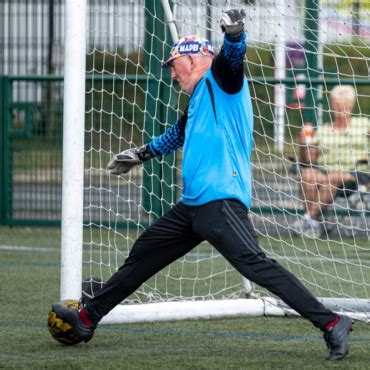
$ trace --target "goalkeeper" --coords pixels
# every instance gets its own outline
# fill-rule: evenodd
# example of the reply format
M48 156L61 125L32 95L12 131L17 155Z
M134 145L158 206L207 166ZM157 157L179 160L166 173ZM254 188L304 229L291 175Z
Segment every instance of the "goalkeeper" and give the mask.
M169 59L164 63L164 67L171 67L171 77L178 82L183 92L190 96L189 103L181 118L161 135L152 139L148 144L141 147L127 150L114 156L107 166L112 174L119 175L126 173L133 167L156 156L166 155L183 146L182 178L183 182L183 192L179 203L147 229L135 242L126 261L97 294L78 311L66 308L59 304L53 305L55 314L72 325L75 335L86 342L90 340L99 321L111 310L137 289L149 278L205 240L212 244L243 276L274 293L300 314L324 332L324 337L330 351L328 359L335 360L343 358L348 353L348 336L353 320L343 315L338 316L324 307L293 275L263 253L258 244L256 234L249 219L248 210L251 205L251 153L253 145L253 113L248 83L243 71L243 61L246 50L246 34L244 30L245 11L234 9L225 12L219 22L225 35L220 53L215 57L211 43L202 37L194 36L183 37L172 47Z

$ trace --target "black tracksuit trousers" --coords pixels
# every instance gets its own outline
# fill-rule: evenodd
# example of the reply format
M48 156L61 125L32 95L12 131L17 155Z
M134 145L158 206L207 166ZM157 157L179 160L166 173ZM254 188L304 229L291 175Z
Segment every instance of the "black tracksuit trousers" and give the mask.
M323 330L328 323L335 319L336 315L321 304L303 285L296 277L271 258L266 257L258 245L256 234L248 216L248 209L239 201L230 199L216 201L200 206L189 206L179 203L171 210L150 226L135 242L126 261L107 283L86 305L86 309L91 320L96 324L113 308L136 290L149 278L169 264L187 253L200 243L205 240L212 244L243 276L273 293L280 298L303 317L309 320L317 327Z

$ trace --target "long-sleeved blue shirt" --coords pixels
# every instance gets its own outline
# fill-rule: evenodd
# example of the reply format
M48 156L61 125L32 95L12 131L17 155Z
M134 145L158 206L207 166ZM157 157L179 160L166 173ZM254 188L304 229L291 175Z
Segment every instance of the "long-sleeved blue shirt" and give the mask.
M251 169L250 158L253 145L253 116L251 100L247 81L243 72L243 59L246 51L245 40L245 33L239 41L229 41L226 35L220 52L213 62L212 66L197 84L190 98L188 107L181 118L161 135L153 138L149 145L150 149L157 155L166 155L183 146L182 178L183 182L183 191L180 201L185 204L193 206L200 205L216 200L229 198L238 199L249 208L251 204Z

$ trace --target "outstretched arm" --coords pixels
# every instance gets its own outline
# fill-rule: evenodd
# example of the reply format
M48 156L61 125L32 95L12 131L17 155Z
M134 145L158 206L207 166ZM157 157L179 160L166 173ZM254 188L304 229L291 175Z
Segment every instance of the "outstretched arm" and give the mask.
M135 166L140 164L156 156L162 155L166 155L174 151L183 145L185 137L185 129L187 118L188 107L186 107L182 116L170 127L161 135L153 138L149 144L146 144L141 147L137 148L128 149L118 154L114 155L108 164L108 168L113 175L119 175L127 173Z
M235 9L225 12L220 22L221 28L225 33L223 45L220 52L214 60L212 64L212 73L219 86L227 93L232 94L239 92L242 88L244 79L243 62L244 56L246 52L246 46L245 42L246 38L246 34L244 31L244 22L243 20L246 14L243 9L240 10Z

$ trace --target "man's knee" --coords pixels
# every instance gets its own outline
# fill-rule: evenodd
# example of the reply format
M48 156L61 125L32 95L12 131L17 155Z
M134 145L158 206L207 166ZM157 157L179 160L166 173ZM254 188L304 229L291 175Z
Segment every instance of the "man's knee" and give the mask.
M264 252L260 249L255 251L249 251L246 253L234 254L232 257L228 258L229 262L232 263L243 275L243 271L248 273L259 272L262 270L268 269L277 262L276 261L266 256Z
M248 263L243 265L238 268L239 272L248 279L260 285L265 286L266 280L271 281L282 276L285 276L286 272L277 261L264 255L259 256L259 257L249 261Z
M328 174L329 180L329 182L331 186L334 186L339 188L343 186L346 182L355 181L356 179L351 173L343 171L332 171Z
M328 177L326 174L315 168L309 167L307 167L302 170L302 174L301 175L303 183L309 185L307 186L313 185L317 186L318 185L322 185L328 183Z

